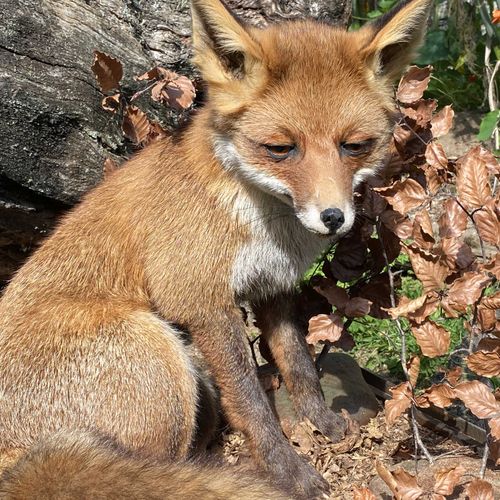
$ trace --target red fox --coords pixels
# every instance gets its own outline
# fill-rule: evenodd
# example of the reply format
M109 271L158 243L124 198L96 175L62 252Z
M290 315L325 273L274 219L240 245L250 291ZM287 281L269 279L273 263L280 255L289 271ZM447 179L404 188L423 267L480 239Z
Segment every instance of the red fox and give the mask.
M220 392L221 407L231 426L245 433L255 460L272 483L296 498L314 499L326 489L324 480L287 442L258 381L249 353L240 304L249 303L293 400L298 418L307 417L326 435L337 441L343 437L345 421L328 409L293 306L295 284L320 251L347 233L354 222L353 187L385 164L393 121L392 86L422 41L431 0L406 0L380 19L353 33L312 21L283 22L261 30L245 26L218 0L192 0L194 59L206 83L209 98L184 131L150 145L85 197L19 271L0 300L0 462L6 469L0 489L1 498L43 498L40 485L69 485L95 499L99 488L107 499L129 490L128 498L158 498L140 487L153 475L163 498L213 498L202 494L189 496L186 476L197 471L179 468L193 451L200 394L208 395L211 378ZM229 491L244 498L280 498L273 488L250 491L226 474L226 487L217 498L231 498ZM101 435L132 455L125 459L104 441L94 445L87 433ZM151 469L164 462L179 467L167 475ZM36 451L40 438L67 432ZM194 351L200 352L209 374L204 376ZM112 459L127 460L127 466L111 466ZM50 492L49 498L67 498L64 493Z

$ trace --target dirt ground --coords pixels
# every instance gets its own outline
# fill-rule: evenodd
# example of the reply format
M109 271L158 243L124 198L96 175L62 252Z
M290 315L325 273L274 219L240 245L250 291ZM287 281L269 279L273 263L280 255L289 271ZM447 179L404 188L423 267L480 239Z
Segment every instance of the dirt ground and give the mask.
M424 428L420 430L424 442L436 462L433 466L425 460L420 460L415 465L413 437L408 417L402 417L391 427L387 428L383 412L362 427L353 423L350 427L350 434L341 443L333 444L307 421L287 429L287 422L282 423L292 445L299 453L305 455L323 475L331 486L330 499L353 499L353 486L370 488L377 498L388 499L393 497L386 485L378 476L376 468L376 461L381 461L387 468L392 470L397 466L403 466L410 474L416 475L419 486L426 492L420 498L438 498L432 496L435 472L461 464L465 466L466 472L460 480L453 494L442 498L465 498L464 485L479 475L482 448L474 449ZM227 433L223 436L222 449L226 460L232 464L240 463L244 464L249 461L249 453L242 435L237 433ZM500 468L493 469L490 463L485 478L495 485L495 498L500 498ZM406 499L417 498L410 496L402 496Z

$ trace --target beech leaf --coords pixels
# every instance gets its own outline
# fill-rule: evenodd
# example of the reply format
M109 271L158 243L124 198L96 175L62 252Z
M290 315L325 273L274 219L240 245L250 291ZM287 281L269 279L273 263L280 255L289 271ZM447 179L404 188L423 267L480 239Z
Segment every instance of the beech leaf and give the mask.
M412 390L409 382L405 382L389 389L393 398L385 401L385 409L387 425L392 425L400 416L404 412L410 407L412 399Z
M408 362L407 363L407 369L409 377L409 381L412 386L415 387L417 383L419 373L420 369L420 358L417 356L412 356Z
M462 477L466 471L465 467L458 465L459 466L438 470L434 475L436 482L433 489L436 494L447 495L451 495Z
M119 87L119 83L123 76L123 68L120 61L100 51L94 51L94 59L91 68L95 76L99 86L102 92L109 92L118 88Z
M489 388L484 384L476 380L463 382L454 388L456 396L463 401L463 402L471 412L479 418L495 418L500 416L500 403L496 401L495 397Z
M338 314L334 313L329 315L324 314L320 314L311 318L309 321L308 335L306 337L306 342L313 345L321 341L335 342L340 338L343 330L343 318Z
M443 382L442 384L434 384L423 393L423 396L431 403L440 408L445 408L451 405L456 397L455 393L453 388Z
M436 142L432 142L427 145L425 153L425 157L429 165L437 169L446 169L448 164L448 160L446 154L442 145Z
M415 500L419 498L424 494L424 490L418 486L416 478L405 470L400 467L391 472L381 462L377 460L376 467L377 472L391 490L396 500Z
M482 208L491 198L492 194L489 182L489 173L486 165L486 161L482 160L480 146L473 148L458 160L456 164L457 175L456 182L458 196L462 204L468 209L473 209Z
M135 144L139 144L146 140L150 131L150 123L145 113L135 106L130 105L125 108L123 117L122 128L125 137Z
M444 288L444 282L450 271L447 265L438 256L423 251L414 245L409 245L405 247L405 251L409 257L414 271L417 277L422 283L424 292L427 292Z
M494 494L492 485L488 482L484 480L479 479L475 479L468 484L465 490L466 495L469 500L494 500Z
M431 127L432 133L434 138L440 137L446 135L452 127L454 112L450 104L443 108L432 118L431 123Z
M403 181L396 181L391 186L384 188L373 188L378 192L389 202L396 211L405 214L409 211L418 207L427 201L427 196L423 187L415 180L408 178Z
M371 301L361 297L354 297L348 301L345 307L344 312L345 316L350 318L357 317L361 317L366 315L370 313L372 303Z
M412 332L416 339L424 355L431 358L443 355L447 353L450 345L450 332L443 327L429 320L417 327L412 327Z
M406 74L401 78L396 95L397 100L403 103L413 103L422 98L424 92L427 88L430 80L431 70L431 66L427 66L423 68L420 68L416 66L410 66Z
M443 212L439 220L439 233L442 238L446 238L461 237L467 226L467 215L455 198L450 198L443 203Z
M467 367L474 372L479 375L490 378L500 375L500 352L494 351L491 352L480 350L470 354L467 358Z
M467 272L460 278L454 281L450 287L446 299L446 305L452 309L461 312L466 312L467 306L475 304L479 299L484 288L491 282L491 278L483 273L472 271L474 272Z
M474 222L476 223L480 235L483 240L498 247L500 246L500 222L497 214L494 208L493 201L492 199L491 202L483 206L480 210L476 211L473 215Z

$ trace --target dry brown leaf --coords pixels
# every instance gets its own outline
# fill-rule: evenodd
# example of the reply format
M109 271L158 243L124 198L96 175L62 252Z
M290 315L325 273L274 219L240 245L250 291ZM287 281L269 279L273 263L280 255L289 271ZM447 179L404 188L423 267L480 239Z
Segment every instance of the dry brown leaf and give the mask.
M500 246L500 222L494 207L494 200L490 200L490 202L474 213L473 218L477 226L480 235L483 240L496 246Z
M404 295L400 298L398 306L391 308L385 309L390 316L394 319L396 319L402 316L407 316L408 314L416 311L422 307L428 299L427 295L423 295L415 299L410 299Z
M494 310L496 309L500 309L500 292L485 297L481 300L480 305L485 308Z
M462 400L470 411L479 418L495 418L500 416L500 404L496 401L495 397L489 388L484 384L476 380L468 381L457 385L454 390L457 397Z
M491 435L494 440L500 440L500 417L496 417L489 420L488 423L490 430Z
M469 245L457 238L442 238L439 247L443 258L447 265L452 269L467 269L475 261L475 257Z
M371 490L365 487L362 487L354 486L352 491L353 495L353 500L377 500L376 496L375 496Z
M434 246L435 242L433 229L431 220L429 215L427 211L422 211L415 216L412 234L412 237L415 241L416 245L423 249L430 250Z
M437 107L437 101L433 99L421 99L416 102L406 107L401 107L400 110L404 115L414 121L417 127L426 128L430 122L432 118L434 112Z
M320 281L319 286L314 287L314 290L327 299L330 304L343 311L346 305L349 300L349 297L345 289L339 287L330 280L325 279Z
M450 104L443 108L432 118L431 123L431 127L432 133L434 138L440 137L446 135L452 127L454 112Z
M400 416L404 412L411 406L412 390L409 382L405 382L389 389L392 395L392 399L385 400L385 409L387 425L392 425Z
M468 484L465 490L468 500L494 500L493 488L491 484L485 480L475 479Z
M145 113L135 106L130 105L125 108L123 117L122 128L125 137L135 144L141 144L148 137L150 130L150 123Z
M424 90L426 90L430 80L431 66L427 66L423 68L419 68L416 66L410 66L406 74L401 78L396 95L397 100L403 103L413 103L422 98Z
M426 202L428 198L423 187L415 180L408 178L403 181L396 181L391 186L384 188L373 188L378 192L389 202L396 211L402 214L406 214L407 212L416 208Z
M496 253L491 259L491 260L479 266L479 269L485 272L494 276L499 280L500 280L500 253Z
M436 169L446 169L448 164L448 160L446 154L442 145L436 142L432 142L427 145L425 153L425 157L429 165Z
M308 334L306 338L307 343L314 345L320 341L326 341L335 342L340 338L343 330L343 319L338 313L328 315L324 314L320 314L311 318L309 322Z
M500 352L493 351L493 352L478 350L467 357L467 367L474 372L479 375L490 378L500 375Z
M397 236L402 239L407 239L411 237L413 224L409 219L398 212L391 209L387 209L380 216L380 221L391 231Z
M420 367L420 358L417 356L412 356L408 362L407 363L407 370L409 377L409 381L412 386L415 387L417 383Z
M458 197L463 206L468 209L474 209L481 208L491 200L492 194L489 182L489 173L485 161L481 161L480 146L473 148L456 162L457 177L456 182Z
M448 385L443 383L444 384L434 384L424 392L423 396L425 396L429 402L440 408L445 408L451 405L456 397L455 393L453 388Z
M391 490L396 500L415 500L421 497L425 492L418 485L415 477L402 468L400 467L396 469L392 472L387 469L381 462L377 460L376 467L377 472Z
M159 66L157 66L143 74L134 78L134 79L138 81L160 79L173 80L178 77L177 73L168 70Z
M496 324L496 313L495 309L490 309L484 307L480 304L477 309L477 319L482 331L485 332L489 331L495 328Z
M417 277L422 283L424 292L443 289L445 284L445 279L448 275L450 270L446 264L437 256L423 251L414 245L409 245L405 247L405 251L409 257L414 271Z
M108 96L104 97L101 103L102 108L107 111L114 113L120 108L120 97L121 95L122 94L118 93L111 96Z
M459 465L458 466L439 470L434 475L436 481L433 489L436 494L445 495L451 495L458 484L463 475L465 474L466 470L463 466Z
M94 51L94 59L91 68L97 80L99 86L102 92L108 92L116 89L119 87L119 83L123 76L123 68L120 61L106 54L99 51Z
M443 212L439 220L439 233L442 238L460 238L467 226L467 214L460 206L455 198L450 198L443 204Z
M361 317L366 315L370 313L372 302L364 298L360 297L354 297L348 301L345 307L344 312L345 316L350 318L357 317Z
M491 282L491 278L483 273L473 271L471 272L467 272L460 278L454 281L448 290L448 294L445 300L443 300L443 305L456 311L462 312L466 312L467 306L475 304L479 299L484 288Z
M359 235L355 235L351 237L346 237L341 240L337 246L334 259L332 260L330 268L335 279L346 282L357 278L363 274L366 270L366 260L368 251L366 245L361 239Z
M416 339L424 355L431 358L443 355L447 353L450 345L450 332L443 327L429 320L416 327L412 327L412 332Z
M166 103L174 109L180 110L184 110L188 108L192 105L196 94L194 86L190 79L184 76L180 76L169 84L166 89L167 97Z

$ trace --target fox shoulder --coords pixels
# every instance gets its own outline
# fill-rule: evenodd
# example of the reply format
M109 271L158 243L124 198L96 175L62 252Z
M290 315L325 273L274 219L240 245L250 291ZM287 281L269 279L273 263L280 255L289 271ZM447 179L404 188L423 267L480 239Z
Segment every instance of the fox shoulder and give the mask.
M4 471L0 479L0 500L61 500L70 498L79 499L139 499L144 500L181 498L185 500L239 500L243 498L250 500L262 500L267 499L286 500L287 496L259 478L230 466L203 465L191 463L162 464L133 456L120 448L114 442L83 432L57 434L36 444L12 467Z

